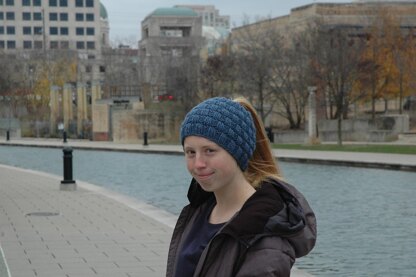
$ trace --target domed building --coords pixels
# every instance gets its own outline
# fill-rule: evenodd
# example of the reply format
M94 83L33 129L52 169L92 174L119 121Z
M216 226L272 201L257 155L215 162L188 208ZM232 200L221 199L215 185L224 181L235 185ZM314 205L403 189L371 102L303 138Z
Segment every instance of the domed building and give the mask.
M190 8L182 7L173 7L171 8L158 8L147 16L141 23L142 34L142 38L139 43L139 56L141 64L141 81L151 84L152 88L151 95L152 99L156 99L161 95L169 94L177 98L182 97L180 91L181 85L177 83L177 80L195 80L194 76L187 76L190 74L196 74L194 70L180 68L185 65L191 69L199 60L199 55L204 42L202 34L202 18Z
M110 30L109 25L108 14L106 9L104 5L100 2L100 31L101 41L102 47L110 47L109 36L109 32Z

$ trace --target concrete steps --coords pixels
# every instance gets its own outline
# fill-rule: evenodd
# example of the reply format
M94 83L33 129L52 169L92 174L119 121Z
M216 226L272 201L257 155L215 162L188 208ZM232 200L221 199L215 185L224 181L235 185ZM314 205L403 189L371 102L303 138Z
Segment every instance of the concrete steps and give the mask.
M411 143L416 143L416 131L414 132L409 132L403 133L398 135L398 141L402 142Z

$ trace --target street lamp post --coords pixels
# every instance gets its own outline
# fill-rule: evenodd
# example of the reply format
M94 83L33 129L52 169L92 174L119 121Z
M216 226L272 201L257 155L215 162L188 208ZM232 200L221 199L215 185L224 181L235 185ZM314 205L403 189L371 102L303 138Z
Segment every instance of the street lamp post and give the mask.
M319 142L317 136L317 130L316 125L317 127L316 112L316 96L315 91L316 93L316 87L314 86L309 86L308 89L309 94L308 101L308 144L319 144Z
M11 95L7 96L8 103L9 103L8 107L9 111L7 112L9 112L8 117L8 127L6 133L6 140L9 141L10 139L11 120L11 96L9 96Z

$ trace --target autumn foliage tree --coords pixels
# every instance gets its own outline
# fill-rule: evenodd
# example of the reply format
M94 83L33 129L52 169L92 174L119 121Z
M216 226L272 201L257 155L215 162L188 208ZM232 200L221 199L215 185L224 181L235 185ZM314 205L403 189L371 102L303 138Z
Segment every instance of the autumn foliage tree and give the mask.
M30 80L30 88L26 97L27 100L26 107L29 113L33 115L38 120L47 120L49 117L50 89L52 85L63 87L65 83L76 82L77 78L77 72L78 62L75 54L69 51L55 50L49 50L46 55L37 55L32 57L28 73Z
M357 90L365 91L365 98L362 100L371 102L371 116L374 121L375 117L375 104L377 100L384 99L386 104L385 111L388 109L387 104L388 99L399 98L400 114L402 110L403 97L409 94L411 86L411 75L414 68L411 57L415 54L413 36L410 30L403 32L400 22L395 17L390 15L387 10L378 10L373 18L372 23L366 31L367 38L367 44L363 54L361 63L366 70L357 83Z
M44 122L49 120L50 112L50 93L52 85L61 86L68 82L76 82L77 78L77 56L69 51L27 51L22 50L11 53L1 53L0 58L0 64L1 68L0 73L0 96L4 99L3 103L9 112L7 116L18 118L23 121L27 121L36 131L36 135L39 135L38 122ZM26 134L34 134L34 130L29 129Z

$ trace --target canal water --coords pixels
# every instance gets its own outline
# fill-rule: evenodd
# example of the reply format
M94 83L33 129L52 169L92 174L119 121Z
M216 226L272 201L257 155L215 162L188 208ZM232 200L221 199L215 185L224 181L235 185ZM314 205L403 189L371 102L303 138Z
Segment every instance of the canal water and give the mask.
M316 276L416 276L416 173L409 172L362 168L292 163L280 163L286 180L293 184L305 195L315 212L318 220L318 240L315 248L309 255L296 261L296 266ZM175 214L187 203L186 196L190 177L185 168L183 156L78 150L74 150L74 179L86 181L141 200ZM62 176L62 149L0 146L0 163L47 172Z

